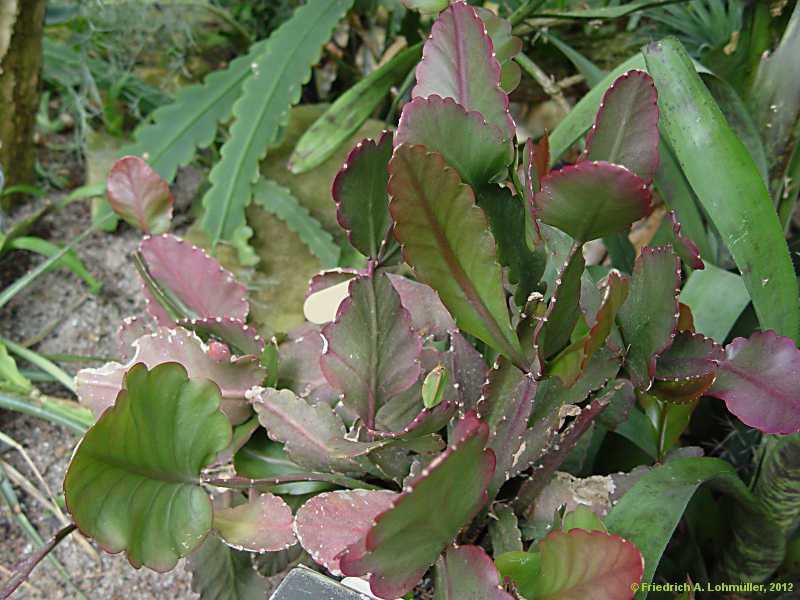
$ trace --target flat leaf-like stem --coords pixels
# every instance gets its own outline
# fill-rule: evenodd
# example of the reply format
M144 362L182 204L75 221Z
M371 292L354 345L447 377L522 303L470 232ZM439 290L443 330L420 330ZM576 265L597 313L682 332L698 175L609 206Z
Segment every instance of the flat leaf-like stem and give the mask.
M207 494L200 484L200 471L228 446L232 437L230 422L219 410L221 399L218 388L209 381L190 380L184 367L168 362L149 371L143 364L137 364L126 374L126 390L120 394L116 402L83 437L71 460L64 483L66 504L79 529L112 554L126 549L129 562L137 568L143 565L158 571L165 571L174 567L180 557L188 555L202 542L211 528L212 508Z
M408 592L437 559L440 553L452 540L461 528L474 517L487 500L486 490L495 467L495 458L492 450L484 449L488 436L488 426L478 420L474 412L470 412L458 423L454 432L451 446L423 469L419 477L395 499L392 508L379 515L363 541L351 545L341 557L341 569L344 574L354 576L370 573L370 587L375 595L385 598L396 598Z
M454 316L460 328L474 335L504 353L523 369L525 362L519 342L511 326L503 290L501 269L496 260L496 246L482 210L476 206L472 190L460 181L458 174L445 166L441 155L426 152L425 147L402 144L395 149L389 168L390 210L395 221L395 235L402 245L404 257L421 279L431 285Z
M171 221L174 199L167 183L141 158L134 156L126 156L116 161L112 167L106 183L106 196L114 211L130 224L148 234L162 234L169 230Z

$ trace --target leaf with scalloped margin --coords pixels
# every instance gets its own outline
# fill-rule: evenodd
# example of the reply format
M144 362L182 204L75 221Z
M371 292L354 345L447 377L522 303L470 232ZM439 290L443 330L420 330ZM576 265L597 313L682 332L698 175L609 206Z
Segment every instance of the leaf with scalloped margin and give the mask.
M652 181L659 159L658 147L659 137L658 123L659 113L657 102L658 96L653 80L645 71L631 70L617 78L605 93L593 125L587 136L586 149L578 161L602 160L625 166L649 185Z
M659 356L656 366L655 379L670 381L679 381L684 379L697 377L717 372L720 363L725 357L725 353L722 347L703 335L686 332L677 332L669 349Z
M390 509L379 515L363 541L351 544L341 557L341 570L345 575L354 576L370 573L370 588L376 596L395 599L411 590L461 528L474 517L487 500L486 489L491 479L495 464L493 451L484 448L488 437L488 426L480 422L471 411L456 426L450 447L431 462L405 491L397 497Z
M456 390L460 413L462 415L471 410L475 409L478 401L481 396L481 389L486 379L488 372L488 367L483 357L460 333L454 332L451 336L449 354L450 371L453 381L458 384Z
M249 311L245 287L235 280L234 276L203 250L184 240L172 235L165 235L143 238L140 245L140 251L146 262L150 275L174 295L181 304L192 313L192 318L227 317L245 320ZM169 326L174 322L165 310L155 299L146 284L142 281L142 292L146 299L148 312L157 319L159 325Z
M320 332L320 327L312 323L305 323L287 332L287 338L279 345L278 378L278 387L291 389L301 398L312 404L320 403L333 404L338 401L338 394L330 385L323 375L319 365L319 361L325 345L325 341Z
M480 6L474 6L477 16L484 22L487 33L492 41L495 56L501 67L501 79L500 84L505 93L510 93L518 86L521 79L521 68L513 59L522 49L522 40L511 33L511 24L507 19L499 17L489 10Z
M436 600L513 600L513 597L502 588L499 574L491 558L482 548L472 545L450 546L437 562L434 583L436 591Z
M451 98L444 98L433 94L425 98L418 97L403 106L394 142L395 147L402 143L425 146L428 151L441 154L448 165L457 170L465 182L474 187L504 178L509 164L513 156L513 147L497 126L487 123L478 111L469 111Z
M463 2L457 2L441 12L431 29L431 33L423 48L423 57L415 71L417 83L412 92L412 98L427 97L434 94L444 98L451 98L469 111L478 111L488 123L499 127L505 139L512 139L515 131L513 120L508 111L508 97L500 86L501 67L494 55L493 45L484 25L472 7Z
M399 295L404 308L409 312L413 328L420 337L424 339L431 335L436 340L443 340L452 332L457 331L456 323L442 302L435 290L426 284L415 281L399 274L387 273L388 278Z
M146 233L155 235L167 232L170 228L174 199L168 185L150 166L147 162L136 156L126 156L117 160L111 168L106 184L106 196L114 212L130 224Z
M230 422L219 410L221 399L218 388L209 381L190 380L184 368L173 362L149 370L142 364L135 365L126 375L126 389L83 437L72 458L64 482L65 497L68 508L80 530L112 554L126 549L128 559L134 567L146 566L158 571L166 571L199 546L211 528L212 508L207 494L200 484L200 473L230 442L232 435Z
M533 197L537 208L537 218L547 224L557 227L581 243L609 235L623 229L635 221L652 213L651 197L645 181L623 166L603 161L577 163L552 172L540 180L541 190Z
M351 244L364 255L375 259L389 251L389 246L397 243L393 237L387 238L387 233L392 225L391 216L388 211L388 162L391 157L393 145L391 132L384 130L377 140L365 139L358 143L349 153L345 163L334 178L331 191L336 205L336 215L339 223L346 231Z
M677 298L680 290L680 261L669 245L652 249L645 246L635 263L627 300L616 314L627 349L625 365L635 386L642 391L648 390L656 371L656 357L670 347L676 331L679 314Z
M441 156L426 152L424 147L402 145L397 147L389 164L390 211L395 221L395 235L402 245L404 258L414 269L418 276L436 290L461 329L474 335L511 358L518 365L524 364L521 347L510 322L502 282L502 272L496 260L496 246L482 210L475 205L473 191L460 181L458 174L445 166Z
M294 526L295 532L303 547L317 563L328 569L333 575L340 576L340 556L349 546L360 541L367 535L376 517L390 508L399 494L386 490L342 490L320 494L313 497L297 510Z
M678 221L674 210L670 210L669 214L672 224L672 234L674 247L676 252L687 266L700 271L706 267L693 240L685 236L680 233L681 225Z
M632 598L636 591L633 585L641 582L644 570L644 560L636 546L618 536L600 531L588 531L573 528L570 532L552 531L539 544L541 555L541 570L535 598L545 600L569 600L575 598L591 598L595 600L619 600Z
M345 429L341 419L328 404L319 403L312 406L289 390L277 390L273 388L261 388L252 394L253 406L261 424L267 431L271 440L284 442L284 449L291 460L301 466L322 472L357 473L362 470L350 460L334 458L327 441L344 437Z
M244 320L227 317L217 317L201 319L178 319L176 324L186 329L193 331L203 339L208 340L219 339L230 346L234 354L245 355L260 355L265 347L265 343L256 330L246 324Z
M113 405L118 394L124 388L124 377L129 368L138 363L144 363L149 369L164 363L176 362L182 365L193 379L209 379L216 384L222 395L221 409L233 424L239 424L251 415L249 401L245 399L246 392L264 379L266 372L260 365L257 357L251 355L220 363L208 354L209 348L193 333L183 329L169 329L160 327L154 333L143 336L133 343L134 354L126 364L111 362L99 368L80 370L76 377L76 392L81 403L91 410L96 417L100 416L106 408Z
M215 508L212 522L212 526L226 544L237 549L258 552L283 550L295 544L296 540L293 530L293 517L291 509L281 498L269 493L253 496L248 503L228 508Z
M252 193L251 186L259 176L258 167L268 148L279 144L287 121L289 107L299 101L303 85L310 76L310 68L319 58L322 46L328 41L334 28L352 4L352 0L321 0L299 7L290 18L271 34L263 53L254 59L251 66L252 74L243 84L241 96L232 108L235 119L230 131L230 136L221 149L221 158L212 169L209 175L211 186L202 199L205 213L201 222L203 229L210 234L212 246L222 239L230 239L239 228L245 225L245 207L249 204Z
M336 320L323 328L322 334L327 341L327 348L320 360L320 366L324 375L334 389L341 394L342 403L361 417L367 427L374 428L376 412L392 398L412 386L418 379L420 372L419 358L422 346L420 338L411 328L411 321L408 311L402 306L400 298L386 275L380 272L369 277L357 277L349 284L349 294L339 307Z
M188 568L192 574L192 590L200 595L200 600L264 600L267 581L260 576L254 568L251 553L236 550L226 545L215 536L210 535L198 549L188 557Z
M748 339L736 338L725 349L725 358L721 361L717 378L707 394L724 400L729 410L746 424L763 432L787 434L800 431L800 353L791 338L776 335L773 331L755 332Z

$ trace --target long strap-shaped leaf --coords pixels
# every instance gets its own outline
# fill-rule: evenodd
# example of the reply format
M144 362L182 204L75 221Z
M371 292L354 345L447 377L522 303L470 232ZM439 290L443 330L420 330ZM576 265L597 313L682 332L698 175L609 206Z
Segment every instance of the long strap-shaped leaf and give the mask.
M517 366L524 367L526 362L518 339L510 323L502 282L501 270L497 260L496 245L482 210L475 205L474 195L470 187L462 183L457 172L445 166L443 158L438 154L427 152L424 147L402 144L397 147L389 164L390 211L395 222L395 235L402 245L404 257L420 277L435 289L456 320L459 327L479 338L509 357Z
M203 198L205 213L202 223L203 228L210 234L212 243L231 238L234 232L245 224L244 209L251 199L251 186L258 177L258 164L268 148L278 143L288 118L288 108L299 100L303 83L308 79L310 66L317 61L322 46L329 38L334 27L351 6L353 0L318 0L298 8L294 16L271 35L266 50L251 64L253 74L244 84L241 98L236 103L233 110L236 120L231 129L231 136L221 149L222 159L212 170L209 176L211 187Z
M726 120L696 72L689 57L676 40L669 39L649 45L644 52L648 68L658 87L662 131L669 140L688 180L723 238L741 272L763 329L774 329L778 334L798 340L798 290L790 258L779 221L774 211L769 194L747 150L728 126Z

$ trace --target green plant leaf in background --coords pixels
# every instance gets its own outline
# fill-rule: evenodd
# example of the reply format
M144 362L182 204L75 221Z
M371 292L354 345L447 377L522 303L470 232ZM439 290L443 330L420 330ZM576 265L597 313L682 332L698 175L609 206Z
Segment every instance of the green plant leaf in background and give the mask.
M264 51L251 65L252 74L243 85L242 96L234 105L233 114L237 117L231 129L231 136L221 149L221 159L208 174L211 186L202 199L205 212L202 222L203 229L209 233L212 245L223 239L230 239L245 223L244 209L250 202L253 184L258 176L258 164L268 148L279 144L288 119L288 109L299 100L303 84L310 75L310 67L319 57L322 45L329 39L333 29L350 7L353 0L325 0L299 7L293 16L271 35Z
M91 276L85 265L74 248L70 248L51 265L45 269L45 272L61 267L67 268L86 282L91 293L97 294L103 284ZM62 251L62 247L40 238L22 236L15 238L8 243L10 248L30 251L48 257L53 257Z
M690 307L694 321L695 330L719 342L724 342L736 321L750 302L750 298L742 278L736 274L706 263L705 269L692 272L684 286L679 297L680 301ZM714 290L714 294L709 294L708 290Z
M28 394L34 389L32 383L20 373L15 361L10 355L5 345L0 342L0 389L22 394Z
M212 510L210 499L200 484L200 471L228 446L232 436L230 423L219 409L221 398L218 387L209 381L190 380L182 366L176 363L165 363L149 371L143 364L136 364L126 375L127 389L120 394L114 407L106 411L82 439L72 458L64 483L66 503L78 527L110 552L126 550L129 561L136 567L144 565L161 572L173 568L180 557L188 555L201 543L211 528Z
M265 596L266 582L253 567L251 553L237 550L226 545L215 536L209 535L203 543L188 559L190 569L192 573L192 590L198 593L203 600L263 600Z
M763 329L773 329L779 334L798 340L798 289L786 243L768 192L748 151L727 125L724 117L698 75L689 57L675 39L668 39L647 46L644 52L648 70L655 80L658 89L662 131L668 139L688 180L709 216L719 231L741 272Z

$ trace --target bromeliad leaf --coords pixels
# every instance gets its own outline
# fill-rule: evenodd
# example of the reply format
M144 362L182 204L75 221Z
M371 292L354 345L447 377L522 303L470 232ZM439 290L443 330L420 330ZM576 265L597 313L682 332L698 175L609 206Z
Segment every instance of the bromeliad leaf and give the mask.
M111 552L126 550L129 561L136 567L144 565L161 572L173 568L180 557L188 555L201 543L211 528L212 510L209 498L200 484L200 470L207 465L231 442L231 425L219 409L221 398L217 387L212 382L189 380L185 368L173 362L149 370L142 364L134 366L126 375L126 390L121 393L114 407L104 413L98 421L84 436L74 454L65 479L64 487L67 506L80 530Z
M221 159L208 174L211 186L202 199L205 212L202 222L203 229L209 233L213 245L221 239L231 239L235 232L245 224L244 208L249 204L252 192L251 187L258 177L258 164L268 148L278 144L288 117L288 109L300 99L302 85L310 75L310 66L318 60L322 45L329 39L333 29L352 4L352 0L325 0L298 8L291 19L283 23L270 37L263 53L253 60L251 75L243 85L242 95L234 106L233 113L237 117L231 129L231 136L221 148Z
M434 94L444 98L451 98L469 111L478 111L488 123L499 127L505 139L510 140L514 135L515 127L508 110L508 98L500 86L501 68L494 54L492 42L483 23L473 8L464 2L456 2L443 11L433 25L430 36L423 48L423 56L416 70L417 84L412 91L412 98L425 98Z
M521 347L510 322L503 289L501 268L496 261L496 247L482 210L475 205L473 191L461 182L457 172L445 167L442 157L428 152L422 147L402 144L396 148L389 166L390 210L395 221L395 235L402 245L404 257L421 279L431 285L454 316L459 327L504 353L518 365L524 364Z
M766 433L792 433L800 431L800 399L797 392L800 387L800 352L790 338L778 336L772 331L754 333L749 339L736 338L725 349L725 357L721 362L717 378L708 393L725 401L728 409L745 423Z
M255 495L248 503L228 508L216 508L213 516L212 527L227 544L237 549L258 552L283 550L296 543L293 527L293 515L288 505L280 497L267 493Z
M246 291L244 286L236 281L231 273L223 268L217 260L211 257L203 250L175 236L165 235L144 238L140 245L140 251L145 261L150 275L171 294L171 300L176 301L185 318L225 317L245 320L250 308L245 298ZM173 324L173 318L155 299L147 284L142 281L142 292L147 300L147 309L160 325L169 326Z
M671 344L676 331L679 314L677 298L680 284L680 263L670 245L653 249L644 246L634 266L628 298L616 315L627 347L626 366L635 386L644 392L649 388L656 371L656 356L666 350Z
M457 170L464 181L474 187L503 178L513 155L513 147L498 127L487 123L480 113L466 109L451 98L443 98L434 94L426 98L417 97L411 102L404 105L394 142L395 147L402 143L423 145L429 151L441 154L449 166Z
M451 446L432 461L419 476L394 502L392 508L379 515L363 541L351 545L341 556L341 569L344 574L354 576L370 573L370 588L375 595L385 598L396 598L408 592L460 530L480 509L487 500L486 490L494 470L495 458L492 450L484 449L488 436L488 426L480 422L471 411L456 425Z
M603 161L577 163L552 172L541 180L541 190L533 197L538 211L536 216L544 222L561 229L580 242L583 242L613 234L652 212L651 199L646 182L625 167Z
M174 199L166 182L141 158L134 156L126 156L116 161L111 169L106 185L106 195L114 211L130 224L148 234L162 234L169 230Z
M380 273L367 277L359 277L350 282L349 295L340 305L336 320L323 328L322 334L327 341L327 350L320 359L320 368L332 387L340 393L343 404L359 415L367 427L374 428L376 412L392 398L415 384L420 372L419 358L422 346L420 338L411 328L411 319L401 303L400 297L385 274Z
M377 140L364 139L350 152L342 169L337 173L332 185L332 193L336 206L337 221L348 233L348 238L353 246L366 256L377 260L380 252L384 254L390 249L383 244L397 247L394 238L387 239L387 233L392 224L391 217L388 211L388 194L387 190L388 176L387 166L392 154L392 133L385 130Z
M658 95L651 77L643 71L631 70L618 78L605 93L594 123L587 137L586 149L578 161L603 160L624 166L637 175L647 184L651 183L659 160L658 145L659 141L658 120L659 115L657 101Z
M327 444L329 440L343 438L345 431L341 418L326 404L319 403L312 406L289 390L277 390L273 388L260 388L253 395L253 406L263 427L267 429L270 439L282 442L290 459L299 465L314 470L344 473L360 472L360 467L351 461L332 457L332 448Z
M500 584L500 577L492 560L486 552L478 546L470 545L466 546L450 546L437 562L435 578L436 600L513 600L512 596L504 590Z
M294 529L301 544L317 563L321 564L336 576L342 575L340 568L340 555L351 545L360 541L367 535L376 517L390 508L397 496L395 492L380 490L342 490L317 495L305 503L297 512Z

